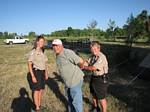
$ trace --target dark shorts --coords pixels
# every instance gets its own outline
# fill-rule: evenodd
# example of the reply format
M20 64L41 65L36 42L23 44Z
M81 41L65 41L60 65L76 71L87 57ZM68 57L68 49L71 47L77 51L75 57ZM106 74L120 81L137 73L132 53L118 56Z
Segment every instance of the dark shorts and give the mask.
M100 99L104 99L107 95L108 81L104 83L104 80L102 76L92 76L90 84L90 91L92 95L96 97L96 98L100 100Z
M29 72L27 75L27 77L29 84L29 85L31 89L31 90L35 91L36 90L40 90L45 88L45 70L41 70L33 69L33 73L34 73L36 80L37 78L37 83L33 83L32 78Z

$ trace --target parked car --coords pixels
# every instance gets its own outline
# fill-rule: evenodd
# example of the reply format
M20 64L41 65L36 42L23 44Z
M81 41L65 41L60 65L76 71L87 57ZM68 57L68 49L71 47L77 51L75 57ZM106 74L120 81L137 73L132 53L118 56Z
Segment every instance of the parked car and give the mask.
M24 38L21 36L16 36L11 39L6 39L5 38L4 43L9 44L24 44L22 43L26 44L30 41L28 40L30 39Z

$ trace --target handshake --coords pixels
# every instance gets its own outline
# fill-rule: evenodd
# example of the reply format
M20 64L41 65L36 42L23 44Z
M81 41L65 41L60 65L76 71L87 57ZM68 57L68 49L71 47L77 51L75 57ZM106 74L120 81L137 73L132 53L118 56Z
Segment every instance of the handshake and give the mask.
M82 70L93 71L100 71L100 70L96 68L96 67L89 64L88 61L83 60L83 62L79 64L79 66Z
M79 64L79 66L82 70L86 69L89 65L89 63L87 61L83 60L83 62Z

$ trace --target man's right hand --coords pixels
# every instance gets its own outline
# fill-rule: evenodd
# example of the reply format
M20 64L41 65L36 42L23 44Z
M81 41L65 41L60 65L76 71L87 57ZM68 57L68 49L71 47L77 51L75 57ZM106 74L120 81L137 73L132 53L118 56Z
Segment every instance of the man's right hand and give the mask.
M84 66L88 66L88 65L87 61L82 58L80 58L79 68L80 67L82 69L84 69Z

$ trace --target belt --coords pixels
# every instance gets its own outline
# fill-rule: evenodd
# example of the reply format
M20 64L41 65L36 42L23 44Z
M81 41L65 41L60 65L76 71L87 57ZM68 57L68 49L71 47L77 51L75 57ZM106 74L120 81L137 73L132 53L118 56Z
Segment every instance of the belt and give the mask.
M106 76L108 74L104 74L100 75L91 75L95 78L102 78Z
M97 76L99 75L95 76L93 74L92 78L96 80L99 79L103 81L103 83L108 83L109 78L107 74L102 74L104 75L101 75Z
M33 68L33 70L38 71L44 71L46 70L42 70L35 68Z

